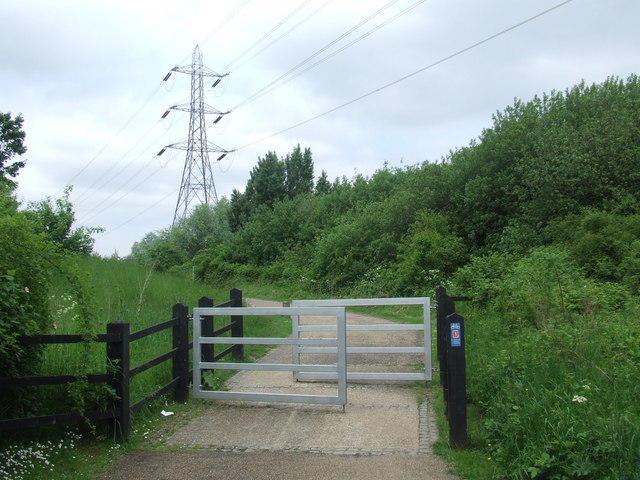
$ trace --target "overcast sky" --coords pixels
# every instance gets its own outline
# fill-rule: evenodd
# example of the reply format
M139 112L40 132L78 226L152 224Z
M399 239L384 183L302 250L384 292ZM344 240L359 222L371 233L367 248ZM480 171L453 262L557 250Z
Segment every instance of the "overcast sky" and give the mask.
M526 23L518 24L560 4L562 0L374 0L360 1L332 0L184 0L26 0L0 2L0 111L24 116L28 164L18 175L18 198L24 202L60 197L66 185L74 185L71 197L79 225L104 227L106 232L96 238L97 253L127 255L132 244L146 234L172 225L186 153L171 149L158 158L161 147L188 139L188 113L173 111L162 121L160 117L170 106L190 102L190 75L175 73L164 83L163 78L173 67L190 65L193 50L199 43L205 66L221 74L230 73L215 89L205 88L205 103L230 114L207 131L209 141L233 153L216 163L217 154L210 154L217 195L229 197L234 188L243 190L252 167L270 150L282 157L298 144L312 151L317 176L324 169L330 178L370 175L385 165L398 167L439 160L451 150L467 145L492 123L491 116L518 98L526 101L547 91L564 90L582 81L599 83L613 75L623 78L640 70L640 0L573 0ZM273 87L250 102L243 102L268 86Z

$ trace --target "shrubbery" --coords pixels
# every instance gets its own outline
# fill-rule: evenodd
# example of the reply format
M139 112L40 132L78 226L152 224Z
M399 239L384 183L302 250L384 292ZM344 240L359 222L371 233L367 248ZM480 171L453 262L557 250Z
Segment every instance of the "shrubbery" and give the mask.
M637 467L637 454L640 443L640 409L634 399L640 389L635 380L640 357L638 309L630 304L627 290L617 285L589 279L561 248L549 247L534 250L528 255L508 265L501 276L492 280L491 299L468 315L467 330L468 393L471 401L477 404L482 412L487 441L487 455L514 479L544 478L548 479L577 478L610 479L630 478ZM478 269L468 268L457 273L456 292L463 293Z
M50 272L51 266L48 262L55 250L46 240L33 233L30 223L11 208L12 198L6 195L0 198L3 205L0 217L0 303L0 370L3 376L19 376L33 374L38 364L43 349L39 346L25 346L17 339L23 335L31 335L49 332L51 328L49 301L51 281ZM31 394L25 389L16 388L3 391L3 401L0 410L0 416L11 416L30 411L32 407L30 403Z

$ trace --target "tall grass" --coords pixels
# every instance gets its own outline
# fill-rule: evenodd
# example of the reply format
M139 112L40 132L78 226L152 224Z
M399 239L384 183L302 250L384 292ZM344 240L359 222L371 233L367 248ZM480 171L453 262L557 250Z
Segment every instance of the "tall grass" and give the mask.
M230 291L210 287L183 277L166 274L160 274L149 269L126 261L91 257L79 259L80 266L92 291L90 296L93 315L91 320L90 329L93 334L105 333L107 323L119 320L129 322L131 333L171 319L173 304L185 303L191 308L196 307L199 298L206 295L214 298L217 303L228 300ZM73 374L79 371L93 373L105 372L106 365L105 344L91 343L87 345L77 344L50 345L46 348L40 374ZM61 278L56 287L52 300L53 318L52 332L77 335L83 327L77 305L73 297L65 291L65 283ZM131 343L131 365L136 366L172 349L172 333L169 329ZM166 383L170 380L171 368L170 361L164 363L134 377L131 382L131 401L136 402ZM51 387L50 392L58 391L57 397L66 396L65 388ZM49 401L49 405L57 403Z
M43 478L60 479L91 479L122 451L139 442L147 442L157 427L160 408L167 408L188 416L201 409L195 401L186 406L165 404L170 398L143 410L133 418L131 439L125 445L90 441L95 437L104 439L102 424L90 434L84 425L37 428L20 431L8 431L0 439L0 477L15 480ZM129 321L132 332L172 319L172 305L185 302L191 310L202 296L213 297L215 304L227 302L232 284L217 288L194 281L184 276L156 272L123 260L92 258L78 259L80 268L91 291L90 299L92 315L88 326L92 334L105 333L107 323L117 320ZM42 375L55 375L105 372L107 367L105 344L101 343L47 345L37 372ZM48 331L41 333L70 334L86 333L86 319L81 317L80 309L65 280L61 277L55 284L51 300L52 322ZM38 387L33 391L42 407L37 414L66 413L75 409L71 385ZM134 377L131 382L131 403L143 399L171 379L171 362L165 362ZM172 349L172 331L167 330L133 342L131 346L131 367L136 366ZM287 336L290 332L290 321L282 317L270 317L259 320L246 319L245 330L247 336ZM260 357L267 349L266 345L246 346L245 355L248 360ZM85 407L102 406L106 399L103 391L96 387L96 398L88 398ZM211 382L219 385L234 372L225 370L217 370ZM216 326L221 326L225 319L220 319Z

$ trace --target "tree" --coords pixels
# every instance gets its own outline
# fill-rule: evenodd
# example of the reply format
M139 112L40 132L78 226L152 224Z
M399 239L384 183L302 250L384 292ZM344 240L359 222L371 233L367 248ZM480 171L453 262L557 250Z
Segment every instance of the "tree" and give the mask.
M256 166L252 169L245 192L253 210L259 206L264 205L271 207L277 202L285 198L286 194L286 172L284 162L280 161L275 152L268 152L264 158L259 158Z
M286 187L288 198L293 198L299 195L308 194L312 193L313 189L314 166L310 149L306 148L302 154L300 146L298 143L291 154L287 154L284 161L286 173Z
M19 341L19 336L48 333L51 328L50 306L49 301L52 293L51 276L52 267L56 268L60 259L58 253L46 239L34 233L28 220L18 213L17 204L8 185L0 183L0 264L0 369L3 377L33 375L43 352L42 345L25 345ZM23 416L36 406L35 396L32 392L17 388L3 388L0 409L0 419Z
M183 219L169 231L168 239L179 248L186 258L192 258L199 252L214 245L221 245L228 242L230 234L229 221L229 202L226 198L222 198L214 205L201 204L197 206L189 216Z
M249 202L247 196L242 193L238 190L234 188L231 195L230 206L228 213L228 221L231 231L234 232L238 231L248 219L251 213Z
M315 195L325 195L331 193L331 183L328 178L326 171L322 170L321 174L316 183L315 188Z
M139 241L134 243L131 248L130 258L141 264L151 264L153 261L151 254L152 250L160 243L167 241L168 230L163 230L156 232L149 232Z
M27 210L23 213L33 224L37 233L42 233L52 242L71 252L87 255L92 253L95 240L90 235L103 232L103 228L95 227L80 227L72 229L75 218L75 214L69 196L72 190L72 186L67 186L62 197L55 200L55 206L49 196L38 202L30 202Z
M11 114L0 112L0 182L14 188L17 184L11 179L17 176L18 170L24 167L25 161L12 160L16 156L23 155L26 151L24 144L25 133L22 129L23 118L19 115L12 119Z
M259 158L257 163L252 170L244 192L242 193L235 189L231 196L231 203L229 211L229 224L233 232L238 231L260 207L274 208L275 204L282 201L286 198L293 198L297 196L313 193L314 184L313 163L311 151L308 147L302 152L299 145L283 159L279 159L275 152L268 152L264 158Z

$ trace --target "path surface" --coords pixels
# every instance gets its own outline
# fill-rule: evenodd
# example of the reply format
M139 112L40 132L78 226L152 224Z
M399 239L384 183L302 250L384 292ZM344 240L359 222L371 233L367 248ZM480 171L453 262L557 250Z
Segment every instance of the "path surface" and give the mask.
M166 441L167 451L139 452L125 455L98 480L241 479L349 479L456 480L442 460L432 454L431 445L436 439L436 430L428 399L419 404L413 382L396 382L360 383L350 382L348 386L348 403L344 412L341 406L228 402L219 402L170 436ZM294 382L291 372L265 372L243 371L231 378L226 386L235 391L261 391L275 393L336 394L335 384L321 382ZM415 364L421 363L420 355L348 355L349 369L364 369L368 371L415 371ZM348 345L393 344L420 345L420 332L355 332L349 332ZM281 346L270 351L261 361L268 363L291 363L291 347ZM348 313L348 324L377 323L391 323L380 319ZM282 306L278 303L248 299L249 306ZM312 323L319 319L305 319Z

